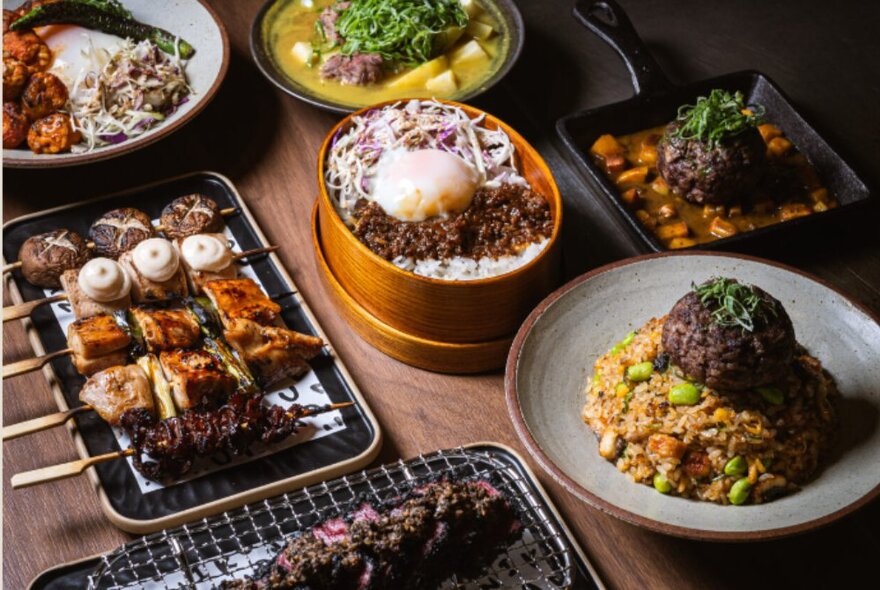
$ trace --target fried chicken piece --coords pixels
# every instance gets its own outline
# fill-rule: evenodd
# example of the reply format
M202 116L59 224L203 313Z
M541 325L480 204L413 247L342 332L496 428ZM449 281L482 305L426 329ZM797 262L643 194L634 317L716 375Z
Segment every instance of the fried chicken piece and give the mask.
M150 382L145 372L137 365L112 366L91 376L84 385L80 392L80 400L94 408L101 418L111 425L116 425L124 412L134 408L145 408L151 415L154 411L154 404Z
M263 386L267 386L289 377L297 377L309 369L306 361L318 355L323 347L323 341L319 338L276 326L264 326L247 319L232 319L227 322L227 328L224 332L225 339L239 354Z
M37 72L32 75L24 87L21 98L23 111L33 120L38 120L64 108L69 96L67 88L63 82L55 75L47 72Z
M51 51L38 35L30 30L25 31L9 31L3 34L3 48L4 56L9 56L23 63L31 73L44 71L50 66L52 59Z
M10 56L4 55L3 62L3 102L10 101L18 98L28 80L29 72L27 66L20 61Z
M19 147L28 137L30 122L18 103L14 102L3 102L3 149L13 149Z
M27 136L28 145L32 152L39 154L55 154L69 151L71 147L81 141L81 134L73 129L70 118L66 113L55 113L34 122L31 126Z

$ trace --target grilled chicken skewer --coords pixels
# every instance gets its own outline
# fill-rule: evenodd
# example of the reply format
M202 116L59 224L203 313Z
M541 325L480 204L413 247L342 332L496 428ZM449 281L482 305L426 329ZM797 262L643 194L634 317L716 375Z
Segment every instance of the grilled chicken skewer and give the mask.
M181 307L161 308L139 306L122 311L88 317L74 322L68 327L68 348L36 358L24 360L2 366L3 379L30 372L61 356L72 355L75 368L81 375L89 376L108 367L126 363L130 354L154 353L195 346L203 335L216 349L222 339L219 329L205 329L206 324L219 324L222 320L226 328L222 335L265 384L272 383L286 377L296 376L306 368L305 360L318 354L323 346L321 339L287 329L280 321L280 307L268 298L251 279L227 279L208 282L212 293L222 293L218 303L229 309L221 314L206 310L213 306L209 299L191 300ZM263 321L253 321L248 315ZM136 337L133 345L132 334Z
M237 212L236 208L219 209L215 201L203 195L193 194L174 199L162 212L159 225L153 226L148 215L136 209L126 208L109 211L93 223L89 232L90 242L73 230L60 229L33 236L26 240L19 251L19 260L3 266L3 274L21 268L25 279L32 284L46 288L59 288L61 273L79 268L91 257L95 250L99 256L114 258L134 247L143 240L156 236L159 231L170 239L180 239L191 235L221 231L223 224L222 218Z
M315 407L294 405L286 409L279 406L264 406L259 398L234 399L217 410L203 414L190 413L180 418L173 418L176 428L168 427L167 421L158 422L147 412L133 410L125 416L127 420L125 427L134 443L130 448L85 459L16 474L11 479L13 490L76 476L93 465L130 456L135 457L136 466L150 479L162 479L167 476L179 477L191 468L193 458L213 453L222 449L239 455L253 442L259 440L272 444L298 431L300 419L352 406L355 402L338 403ZM140 457L141 452L147 454L155 460L145 464ZM176 439L167 435L173 430L181 434ZM210 427L217 424L225 425L223 430Z
M75 368L80 375L89 376L108 367L127 363L132 343L131 331L137 331L138 337L135 348L150 352L157 352L179 348L189 348L197 344L201 336L197 318L187 309L151 309L144 307L134 307L129 310L127 319L118 318L121 312L113 315L102 314L75 321L68 328L68 348L32 359L28 359L3 366L3 378L13 377L36 369L61 356L72 355Z
M179 270L174 270L166 280L153 280L138 268L134 255L123 256L122 263L105 258L92 259L81 268L66 270L59 279L66 292L49 297L3 308L3 322L29 316L39 306L68 299L78 320L102 313L112 313L130 306L131 299L149 301L165 299L174 295L185 296L189 289L188 285L200 285L207 280L237 277L237 267L231 262L238 262L250 257L276 251L278 246L269 246L236 253L230 252L228 266L220 272L207 273L194 269L183 256ZM101 288L89 290L89 281L97 282ZM160 273L151 276L162 278Z

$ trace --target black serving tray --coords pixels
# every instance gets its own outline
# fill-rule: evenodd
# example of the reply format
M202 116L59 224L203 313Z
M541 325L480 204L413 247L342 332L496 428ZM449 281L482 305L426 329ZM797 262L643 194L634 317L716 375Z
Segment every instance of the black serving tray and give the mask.
M97 488L103 509L114 525L136 534L150 532L215 513L363 467L377 455L381 444L380 430L370 410L340 359L328 343L320 356L310 362L318 382L312 386L312 394L326 394L327 403L355 401L358 405L342 410L343 429L326 436L283 449L263 457L161 489L142 493L126 461L105 462L88 471ZM92 221L108 209L126 206L137 207L157 219L163 207L175 197L197 192L213 198L221 208L236 207L239 212L224 219L241 250L269 245L233 184L219 173L200 172L129 190L101 198L33 214L5 223L3 230L3 260L16 260L19 247L28 236L61 227L70 228L85 236ZM282 316L287 327L328 340L278 257L274 254L256 259L251 266L271 296L282 306ZM111 428L92 412L75 416L76 428L71 430L80 456L84 457L106 453L119 448ZM66 336L49 306L41 306L25 322L37 356L66 348ZM80 405L78 394L85 379L76 373L69 356L51 361L51 384L60 410ZM17 302L43 298L44 291L26 282L17 270L9 275L6 285ZM294 401L301 395L295 384L283 392L284 399ZM228 457L214 456L211 460L222 464Z
M414 484L429 478L457 475L463 477L478 475L496 481L521 514L527 529L543 529L545 542L553 544L552 548L532 548L528 553L536 552L564 564L565 587L574 590L596 590L605 588L591 564L563 522L548 496L519 455L509 448L493 443L478 443L462 448L439 451L323 483L298 492L270 499L196 523L137 539L104 556L95 556L46 570L31 581L30 590L54 590L105 587L104 581L120 587L168 587L173 573L184 567L190 571L188 588L215 587L220 580L241 575L236 569L252 567L246 554L255 547L278 544L283 537L313 525L316 511L333 513L345 510L345 500L366 490L375 494L394 493L401 477ZM561 570L514 583L515 573L490 567L481 579L447 583L443 587L510 588L559 588ZM517 541L499 561L506 570L515 570L514 561L520 559ZM237 565L231 569L217 566L234 561ZM173 547L177 557L169 558ZM144 574L143 579L134 577L136 573Z
M745 243L764 243L818 222L824 222L850 212L855 206L865 204L872 196L867 183L797 110L792 102L770 78L756 71L736 72L684 85L675 85L669 81L640 38L622 8L613 0L577 0L574 9L574 17L614 48L630 71L635 95L624 101L578 112L557 121L557 131L567 148L574 164L587 178L597 193L606 199L627 223L632 234L639 239L643 250L666 251L665 247L620 199L617 189L588 155L589 146L602 134L627 134L666 124L674 118L680 105L693 103L697 97L707 95L714 88L743 92L746 104L759 104L765 107L768 120L780 127L786 136L817 170L825 185L841 206L825 212L798 218L694 246L700 249L735 249Z

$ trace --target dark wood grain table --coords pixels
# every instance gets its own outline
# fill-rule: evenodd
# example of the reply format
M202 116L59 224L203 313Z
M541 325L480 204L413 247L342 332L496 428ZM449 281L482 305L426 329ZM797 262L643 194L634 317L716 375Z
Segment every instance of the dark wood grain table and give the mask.
M279 253L375 411L385 433L381 462L484 439L505 443L525 454L508 420L500 372L468 377L437 375L407 367L377 352L356 336L335 310L318 274L310 242L308 218L315 196L315 158L320 142L337 118L283 95L260 76L248 53L249 26L261 1L226 1L213 2L230 33L232 55L229 73L216 99L196 120L166 140L127 157L82 168L47 171L4 171L3 219L197 170L217 170L233 179L272 242L282 245ZM741 69L759 69L776 80L804 113L880 187L880 35L880 9L874 4L795 0L725 2L622 0L625 9L664 69L674 80L687 81ZM609 588L839 587L874 580L880 549L880 507L877 502L822 530L791 539L757 544L729 544L686 541L649 532L614 519L578 501L533 465ZM574 110L620 100L632 94L628 74L614 52L570 18L570 2L519 1L527 25L526 48L518 65L501 85L475 103L517 127L543 154L553 169L565 199L564 258L568 277L639 252L619 221L593 196L568 162L553 127L557 118ZM14 492L8 485L11 474L76 458L72 442L63 428L8 442L3 449L3 586L22 589L38 572L52 565L112 549L129 538L105 520L86 477ZM853 218L818 227L812 234L755 253L814 272L880 313L880 217L875 206ZM4 425L55 411L49 390L40 372L3 384ZM32 355L19 324L4 326L4 363Z

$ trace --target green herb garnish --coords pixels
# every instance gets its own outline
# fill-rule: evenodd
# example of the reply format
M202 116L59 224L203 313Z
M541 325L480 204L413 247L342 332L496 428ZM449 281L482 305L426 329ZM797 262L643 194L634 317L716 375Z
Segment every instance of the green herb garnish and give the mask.
M775 304L766 300L759 294L753 286L742 284L733 279L725 278L715 278L699 286L692 285L693 290L703 305L711 311L713 320L721 327L732 327L739 326L744 330L750 332L767 320L778 313Z
M684 105L679 108L676 120L680 124L674 136L687 140L697 140L707 143L712 147L722 140L739 134L760 124L764 111L763 106L745 106L743 94L738 91L733 94L720 89L713 89L707 97L699 97L695 105Z
M342 40L341 51L343 55L351 55L355 53L378 54L386 61L403 66L413 66L426 62L444 50L449 29L464 28L468 23L468 16L458 0L352 0L346 8L337 10L340 14L336 24L336 31ZM317 26L322 36L324 32L319 19Z

